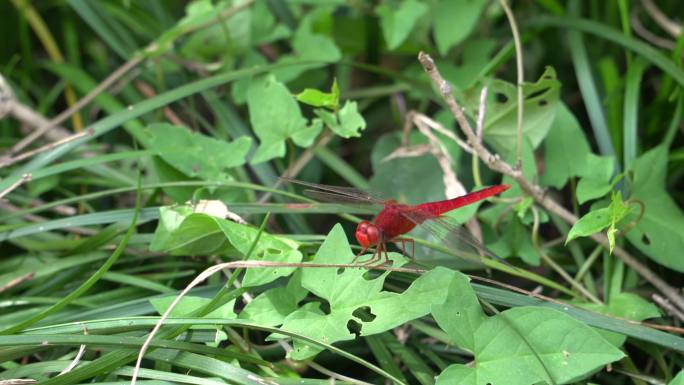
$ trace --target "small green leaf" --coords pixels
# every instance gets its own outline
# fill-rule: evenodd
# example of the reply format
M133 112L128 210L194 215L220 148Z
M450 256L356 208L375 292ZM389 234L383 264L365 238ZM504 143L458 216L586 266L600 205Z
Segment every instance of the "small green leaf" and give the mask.
M623 203L621 192L611 194L611 204L606 208L591 211L580 219L571 229L566 240L566 244L573 239L582 236L588 236L601 231L608 226L607 236L609 240L611 254L615 244L615 234L617 231L617 224L630 213L630 208Z
M380 18L380 22L385 40L389 49L392 50L400 46L406 39L416 24L419 18L427 12L428 6L416 0L407 0L401 2L397 7L384 2L375 9Z
M338 128L333 128L333 130L337 135L345 138L356 137L360 137L360 131L366 129L366 122L362 115L358 111L357 102L348 100L339 112L339 118L340 124Z
M464 40L474 28L480 19L480 15L484 7L489 2L486 0L467 0L463 1L445 0L439 0L433 11L433 33L439 51L442 56L446 55L450 48Z
M335 109L338 104L338 100L335 99L334 95L330 93L326 93L315 89L307 88L295 96L297 100L303 103L316 107L323 107L331 109Z
M324 123L337 135L344 138L359 137L361 130L365 129L366 123L362 115L359 114L357 108L357 103L353 101L347 101L337 114L321 109L316 109L314 112L320 119Z
M333 82L331 93L327 93L311 88L307 88L296 96L297 100L303 103L316 107L324 107L335 111L339 106L339 98L340 94L336 79Z
M578 220L572 227L569 232L565 244L578 237L588 236L601 231L611 225L611 215L609 207L591 211Z

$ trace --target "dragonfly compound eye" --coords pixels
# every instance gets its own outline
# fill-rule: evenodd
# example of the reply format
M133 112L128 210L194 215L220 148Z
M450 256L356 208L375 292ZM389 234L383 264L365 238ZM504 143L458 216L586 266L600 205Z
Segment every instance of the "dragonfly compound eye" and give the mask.
M366 248L373 245L377 245L379 238L379 232L376 226L367 221L362 221L357 227L355 234L357 240L360 246Z

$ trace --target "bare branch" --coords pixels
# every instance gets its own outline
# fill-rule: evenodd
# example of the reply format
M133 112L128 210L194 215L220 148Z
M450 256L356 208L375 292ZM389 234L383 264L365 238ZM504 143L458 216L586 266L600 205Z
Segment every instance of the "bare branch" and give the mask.
M0 199L7 195L8 194L12 191L20 186L20 185L29 181L32 179L32 176L29 172L29 174L25 174L11 185L4 190L4 191L0 192Z

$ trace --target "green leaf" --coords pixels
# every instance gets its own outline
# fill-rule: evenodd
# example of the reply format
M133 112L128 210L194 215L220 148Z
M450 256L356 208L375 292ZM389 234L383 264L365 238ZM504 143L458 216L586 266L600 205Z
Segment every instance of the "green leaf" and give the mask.
M599 156L589 152L585 161L585 166L584 170L581 174L582 178L579 181L576 193L578 201L581 204L593 199L596 199L604 196L611 190L613 186L610 180L615 166L613 156Z
M357 108L357 103L353 101L347 101L337 114L321 109L314 110L314 113L320 118L321 122L327 126L337 135L344 138L360 137L360 131L366 128L366 123L362 115L359 114Z
M484 125L484 139L493 146L502 157L508 157L510 153L514 153L517 143L517 89L515 85L499 79L492 79L489 84L486 115ZM536 83L523 83L524 113L523 134L530 142L535 149L546 136L555 117L560 90L560 83L556 78L555 70L551 67L547 68ZM467 109L472 112L476 111L479 105L480 87L474 87L465 94Z
M569 231L568 236L566 240L566 244L577 237L584 236L588 236L601 231L607 227L609 228L607 236L609 237L610 248L611 254L614 247L614 235L617 230L617 224L629 214L630 210L628 206L623 203L621 192L612 193L610 206L608 207L591 211L577 221Z
M331 109L335 109L338 105L339 101L336 96L331 93L326 93L315 89L307 88L295 96L297 100L308 105L316 107L323 107Z
M318 33L314 27L320 24L332 24L332 10L328 7L320 7L314 11L310 12L299 21L298 27L292 41L293 54L283 56L278 61L279 64L283 64L302 61L311 61L316 63L291 66L284 67L273 72L277 79L283 82L288 82L295 79L301 75L304 71L321 67L328 63L333 63L339 61L343 55L331 37L321 33Z
M624 354L606 341L593 329L556 310L529 306L510 309L487 319L475 330L474 343L475 364L471 366L459 364L451 365L438 376L436 385L470 384L475 385L491 384L524 385L543 382L560 384L574 382L593 372L604 365L622 358ZM451 291L450 296L461 295Z
M169 317L182 317L189 316L197 310L209 304L212 300L208 298L189 296L184 296L171 312ZM233 319L237 317L237 314L233 311L235 300L232 300L204 316L203 318L210 318ZM160 315L164 313L176 298L176 296L168 296L164 297L154 297L149 300L153 307Z
M446 332L456 345L472 352L475 348L475 342L474 340L475 332L487 318L482 309L478 299L473 289L470 284L470 279L458 271L448 286L449 295L444 303L432 306L431 312L439 327ZM450 295L453 293L460 293L457 295Z
M175 40L187 31L199 26L203 25L215 18L217 13L223 10L216 8L211 0L198 0L190 3L186 6L185 15L176 25L165 32L156 40L156 44L150 46L153 48L146 53L155 56L162 54L171 48Z
M545 170L541 180L544 185L549 185L558 188L562 188L570 177L581 175L585 173L587 161L591 150L584 133L575 117L562 102L558 102L556 115L549 132L544 142Z
M638 249L656 262L680 272L684 272L684 259L681 254L684 249L684 215L679 207L665 189L665 185L667 169L667 148L663 146L658 146L642 155L631 164L634 177L631 185L632 193L629 200L639 200L645 205L645 211L640 221L626 235L627 239Z
M380 18L380 22L386 43L389 49L392 50L400 46L406 39L416 24L419 18L425 14L428 10L428 6L415 0L406 0L401 2L397 7L384 2L375 9Z
M362 115L358 111L357 102L348 100L338 113L340 123L338 127L330 127L337 135L345 138L356 137L360 137L360 131L366 129L366 123Z
M284 319L291 313L297 309L299 302L305 298L308 292L301 287L301 271L298 271L289 279L287 287L278 287L267 290L259 295L246 305L244 309L239 313L239 318L252 321L260 325L271 326L276 326L282 324Z
M593 210L586 214L573 225L569 232L565 244L578 237L588 236L601 231L611 224L610 208L603 208L601 209Z
M446 292L442 289L450 283L456 273L440 267L426 273L417 279L401 294L382 290L388 271L371 280L363 278L369 273L364 269L355 268L340 270L325 268L308 268L302 270L302 287L328 302L330 309L328 314L323 313L318 302L310 302L289 315L284 321L281 329L300 334L328 343L353 339L354 335L347 329L350 323L358 326L361 335L377 334L429 313L432 304L441 303L446 299ZM354 258L342 228L338 223L331 231L315 256L313 263L350 263ZM289 356L293 359L306 359L318 353L320 349L294 339L294 349ZM405 259L394 252L389 254L394 267L405 263Z
M296 95L297 100L303 103L316 107L324 107L335 111L339 106L339 101L340 93L336 78L333 82L332 88L330 93L323 92L316 89L308 88Z
M669 385L684 385L684 370L680 370L679 372L672 381L667 384Z
M433 14L433 34L439 51L442 56L446 55L450 48L464 40L471 32L480 20L480 15L484 7L489 2L486 0L464 0L460 1L448 0L439 0L434 9Z
M531 240L531 235L528 229L522 223L520 218L516 215L510 217L510 221L505 225L505 229L493 244L489 245L490 249L496 254L502 258L517 257L521 258L524 262L532 266L538 266L540 262L540 255L534 247Z
M165 123L158 123L147 126L145 132L148 137L148 148L166 162L189 177L199 178L205 180L232 180L228 172L231 168L243 165L251 144L251 139L247 137L241 137L231 142L216 139L197 133L192 133L186 128Z
M201 255L220 254L231 248L239 254L246 255L249 251L258 233L258 229L247 225L238 224L228 220L200 213L194 213L190 206L160 207L160 220L150 246L150 250L167 252L172 255ZM263 232L249 260L263 260L287 262L301 262L302 255L298 248L298 243L287 238L276 236ZM246 272L242 282L244 286L254 286L271 282L280 277L291 274L294 268L260 268L251 269Z
M250 120L254 131L261 142L252 160L253 164L261 163L277 157L285 156L285 140L292 138L298 133L307 130L306 120L302 115L298 104L285 85L276 80L272 74L264 77L253 79L248 89L247 98ZM304 138L299 138L299 143L305 142Z

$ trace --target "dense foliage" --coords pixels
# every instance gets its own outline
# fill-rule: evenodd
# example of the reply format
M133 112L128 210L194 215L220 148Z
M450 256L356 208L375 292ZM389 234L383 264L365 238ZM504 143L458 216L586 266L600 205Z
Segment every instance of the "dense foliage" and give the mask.
M50 384L107 383L265 384L390 383L403 384L683 384L684 280L684 124L684 42L678 1L626 0L605 1L365 0L26 1L12 0L0 3L0 116L2 156L0 160L0 379ZM277 179L283 175L310 182L349 186L410 204L441 200L500 183L513 186L503 194L452 212L411 232L416 251L402 250L406 242L390 243L388 263L350 266L361 248L350 242L357 221L378 211L377 205L311 201L297 185ZM469 239L477 239L506 263L485 254L467 256Z

